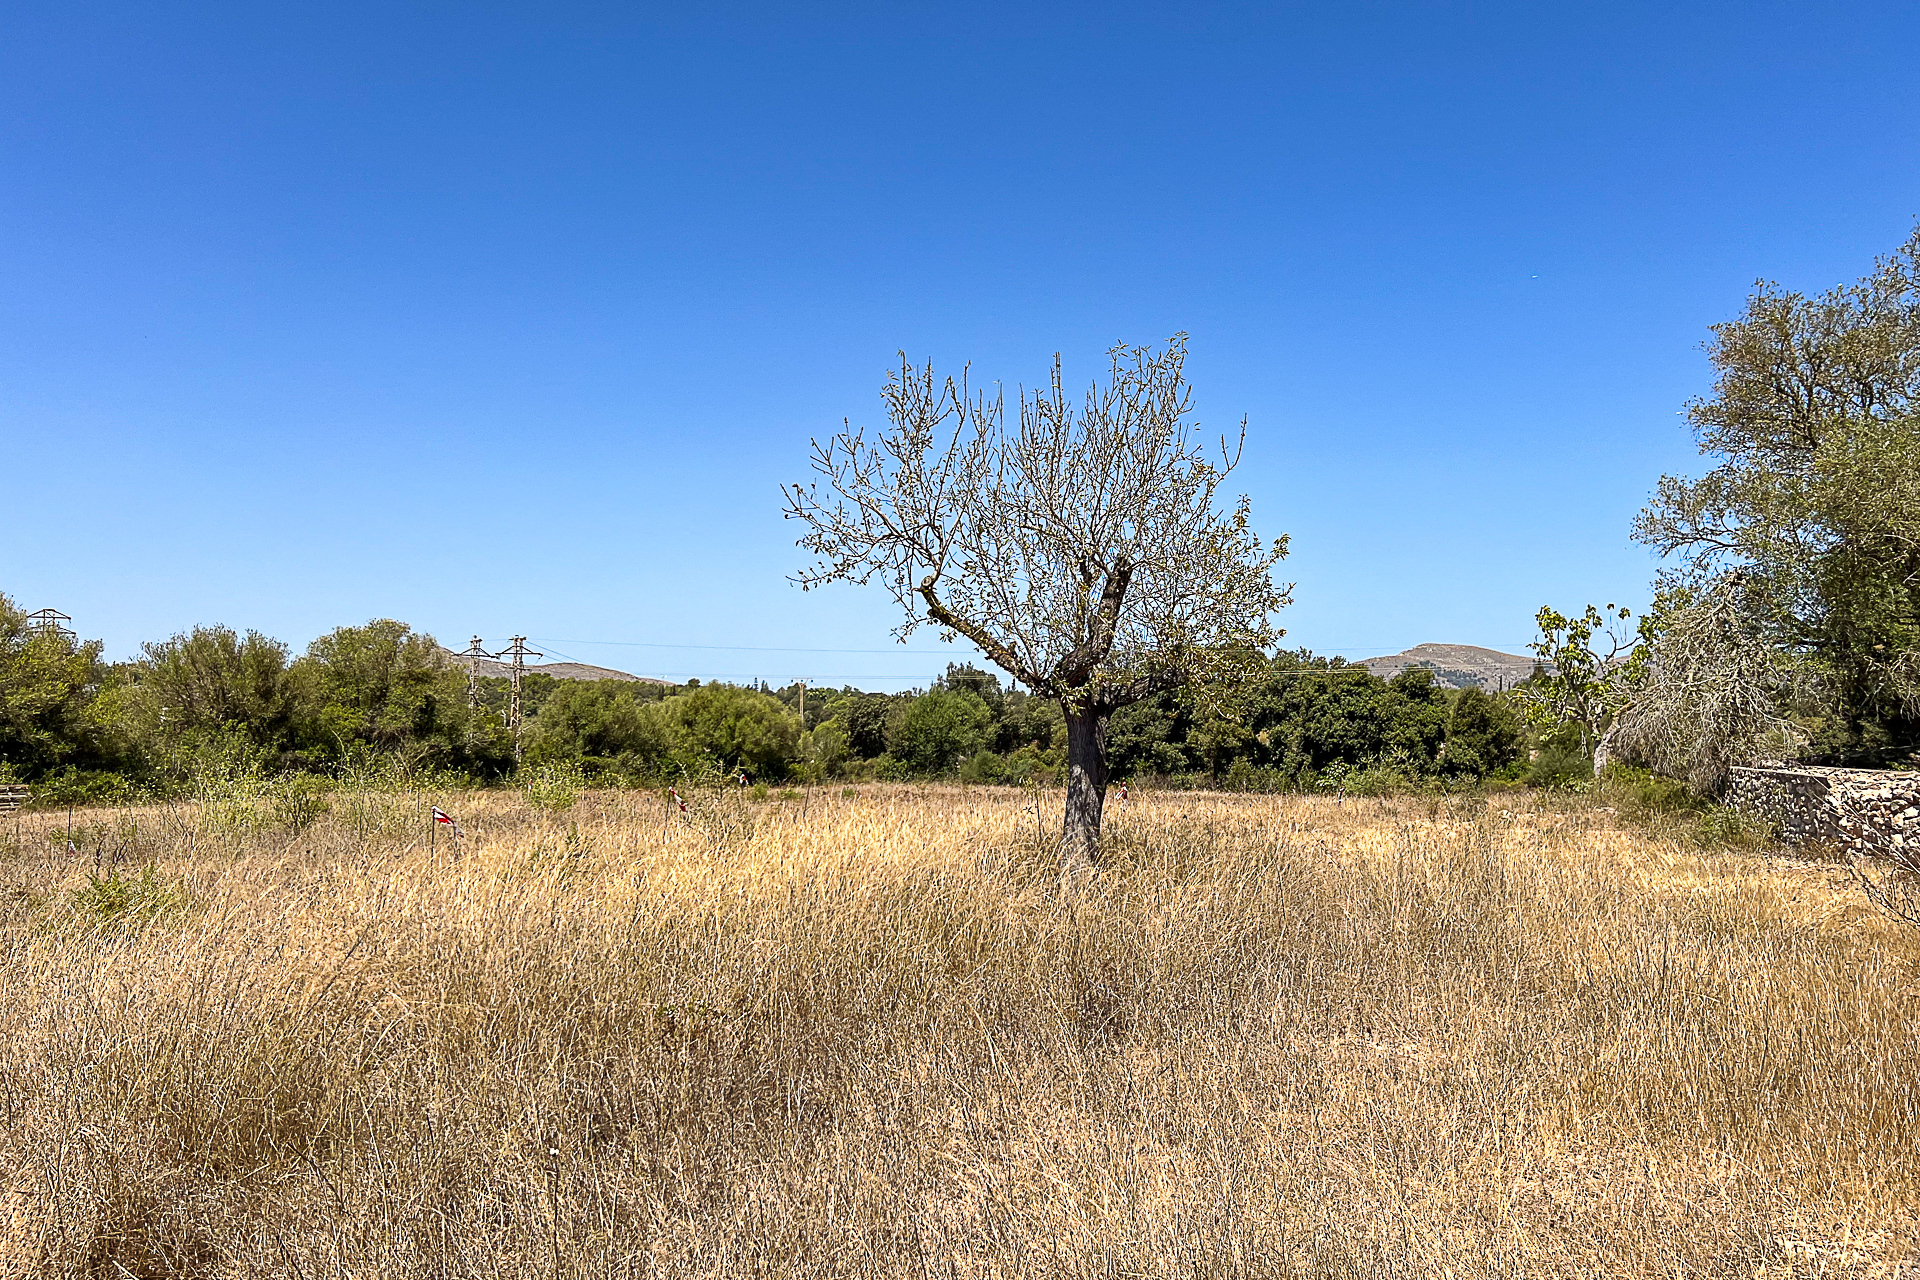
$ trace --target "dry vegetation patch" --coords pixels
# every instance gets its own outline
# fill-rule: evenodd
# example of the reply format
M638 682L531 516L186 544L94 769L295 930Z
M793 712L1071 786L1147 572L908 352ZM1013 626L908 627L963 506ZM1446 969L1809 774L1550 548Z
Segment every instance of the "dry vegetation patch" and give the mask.
M1116 808L1103 873L1084 898L1060 902L1028 797L1008 790L895 787L761 804L731 794L698 796L687 815L644 793L594 793L560 816L499 793L343 803L296 830L162 810L89 815L104 842L65 852L65 817L28 816L0 845L0 1273L162 1275L1819 1275L1912 1273L1919 993L1915 942L1863 909L1837 869L1748 853L1710 853L1519 798L1441 803L1151 794ZM413 801L458 812L469 836L429 847Z

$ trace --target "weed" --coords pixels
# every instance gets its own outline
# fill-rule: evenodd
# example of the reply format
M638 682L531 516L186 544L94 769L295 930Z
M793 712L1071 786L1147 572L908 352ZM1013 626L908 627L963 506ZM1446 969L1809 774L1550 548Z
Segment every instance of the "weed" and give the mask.
M186 894L159 878L153 863L147 863L136 876L122 876L118 867L109 868L104 875L89 874L85 885L72 891L70 897L71 906L78 914L100 924L142 924L187 904Z
M565 812L573 807L585 785L584 775L577 766L552 764L538 766L522 774L521 786L529 805L536 809L552 813Z

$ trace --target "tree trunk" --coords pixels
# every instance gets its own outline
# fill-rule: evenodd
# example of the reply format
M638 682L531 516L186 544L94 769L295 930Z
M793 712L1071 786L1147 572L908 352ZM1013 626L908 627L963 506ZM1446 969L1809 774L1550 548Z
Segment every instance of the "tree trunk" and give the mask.
M1094 868L1107 784L1106 739L1108 715L1095 708L1077 709L1063 703L1067 732L1067 790L1060 851L1062 881L1070 887L1088 877Z
M1596 779L1601 775L1612 761L1613 747L1619 723L1618 719L1601 735L1593 752L1593 769Z

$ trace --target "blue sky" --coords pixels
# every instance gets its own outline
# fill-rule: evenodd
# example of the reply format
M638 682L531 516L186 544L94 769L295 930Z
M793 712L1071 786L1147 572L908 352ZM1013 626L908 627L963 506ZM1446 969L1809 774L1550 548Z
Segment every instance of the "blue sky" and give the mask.
M1079 384L1101 373L1105 348L1186 331L1202 421L1252 420L1241 482L1262 532L1292 534L1290 642L1361 657L1431 640L1519 648L1540 603L1643 602L1653 565L1627 531L1660 472L1699 468L1678 410L1710 384L1701 342L1763 275L1810 291L1861 275L1920 215L1920 9L1896 5L1096 7L125 6L77 4L0 9L0 587L24 607L58 606L116 656L201 621L263 630L299 646L335 625L395 615L452 643L524 632L551 653L652 674L909 686L946 662L930 636L891 646L892 606L875 591L798 592L785 579L801 562L776 486L803 473L809 436L879 418L878 388L897 351L1010 385L1042 379L1055 350Z

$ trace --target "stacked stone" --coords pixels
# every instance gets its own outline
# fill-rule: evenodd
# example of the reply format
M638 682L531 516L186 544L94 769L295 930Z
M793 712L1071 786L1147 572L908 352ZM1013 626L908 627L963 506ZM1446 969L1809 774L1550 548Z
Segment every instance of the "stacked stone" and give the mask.
M1853 769L1805 765L1764 765L1733 768L1727 798L1729 806L1777 825L1786 844L1795 845L1826 843L1847 855L1887 857L1920 871L1920 772Z

